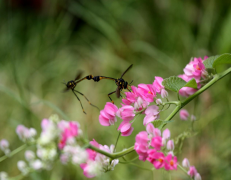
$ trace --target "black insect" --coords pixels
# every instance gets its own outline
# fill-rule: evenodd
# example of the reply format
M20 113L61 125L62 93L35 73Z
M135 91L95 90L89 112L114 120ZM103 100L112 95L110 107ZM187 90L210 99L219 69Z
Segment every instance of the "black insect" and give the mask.
M96 82L97 82L103 79L107 79L115 81L116 85L117 85L117 89L114 91L108 94L109 99L113 102L111 103L114 103L110 96L112 94L116 93L117 98L118 98L122 95L120 95L120 91L124 90L122 89L128 89L126 90L130 91L129 88L129 87L132 82L129 85L128 82L123 79L123 77L133 65L132 63L124 72L125 73L122 73L121 77L116 79L114 78L102 76L95 76L95 77L91 75L87 77L89 77L89 80L92 79Z
M85 98L91 106L92 106L98 109L99 111L99 108L91 103L84 94L76 90L75 89L76 85L80 82L85 79L88 79L89 80L93 78L93 76L92 75L84 77L85 78L79 79L81 77L82 73L83 72L79 72L74 80L68 81L67 83L63 83L66 85L66 90L65 88L64 92L69 90L73 90L72 91L76 97L79 101L81 105L83 111L86 115L86 112L85 112L82 104L79 98L76 93L77 93L85 97Z

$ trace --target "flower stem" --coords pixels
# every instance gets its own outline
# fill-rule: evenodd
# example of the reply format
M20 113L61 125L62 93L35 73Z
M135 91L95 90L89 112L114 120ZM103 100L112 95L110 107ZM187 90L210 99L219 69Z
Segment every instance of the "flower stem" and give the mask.
M23 145L14 150L8 154L3 156L0 158L0 162L1 162L10 157L11 157L21 151L27 147L27 144L23 144Z
M151 171L152 172L154 170L154 168L150 169L149 168L144 168L145 167L139 166L140 165L134 164L134 163L129 163L129 165L135 166L137 167L144 170ZM124 163L121 163L121 164L124 164ZM119 162L120 163L120 162Z
M121 132L119 132L119 133L116 140L114 150L113 152L116 152L116 148L119 138L121 134Z
M177 166L185 173L186 173L187 176L189 176L187 172L182 166L178 164ZM190 178L190 179L194 180L191 178Z
M108 157L112 159L112 160L123 156L130 153L134 151L134 146L131 147L123 151L116 153L109 153L98 148L97 148L94 146L90 144L89 143L86 147L85 145L85 148L89 148Z

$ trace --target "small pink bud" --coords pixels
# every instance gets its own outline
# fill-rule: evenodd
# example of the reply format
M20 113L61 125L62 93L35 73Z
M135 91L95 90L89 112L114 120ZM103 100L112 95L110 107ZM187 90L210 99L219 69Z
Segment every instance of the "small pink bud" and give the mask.
M27 172L27 168L28 170L27 164L25 163L26 162L21 160L17 162L17 166L20 171L24 174L28 173Z
M168 96L168 92L164 89L162 89L161 92L161 96L162 98L166 98Z
M167 149L171 151L174 150L174 144L173 140L169 140L167 143Z
M180 118L183 120L187 120L189 115L188 111L184 109L180 110Z
M27 150L25 153L25 159L29 162L35 159L35 153L32 151L31 150Z
M186 158L184 158L182 162L182 166L186 168L189 168L190 166L189 160Z
M196 117L193 115L191 115L191 120L194 121L196 120Z
M197 173L194 178L194 180L201 180L202 179L199 173Z
M4 151L9 148L9 142L7 140L3 139L0 141L0 147L2 151Z
M190 166L188 173L188 174L191 178L195 176L197 173L197 171L195 167L194 166Z
M161 105L162 104L162 100L161 99L157 99L156 102L157 105Z
M166 139L170 138L170 133L169 129L165 129L163 132L163 138Z

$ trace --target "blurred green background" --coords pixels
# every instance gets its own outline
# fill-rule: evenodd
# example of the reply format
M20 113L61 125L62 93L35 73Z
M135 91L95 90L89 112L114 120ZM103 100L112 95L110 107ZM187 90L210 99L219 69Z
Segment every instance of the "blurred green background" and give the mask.
M113 77L117 78L132 63L133 67L124 77L129 83L132 79L135 86L141 83L152 83L155 76L167 77L182 74L185 66L189 61L191 57L202 57L231 52L231 1L197 0L125 0L121 1L105 0L5 0L0 2L0 128L0 139L9 139L11 151L22 144L16 135L15 129L18 124L23 124L28 127L34 127L40 132L40 123L43 118L48 118L51 114L58 113L61 119L75 120L79 122L86 135L102 144L109 145L116 142L117 132L114 127L101 127L98 121L99 111L88 104L84 98L80 97L87 115L83 114L79 102L71 92L63 93L65 87L63 83L73 79L79 70L83 71L84 76L89 74ZM203 179L230 180L231 156L231 122L231 79L230 74L201 95L195 108L195 103L191 102L186 108L197 116L197 121L194 128L198 134L185 140L182 153L177 155L180 163L187 156L191 164L195 166ZM116 166L114 171L106 173L94 179L111 179L115 180L124 179L129 180L138 179L170 179L168 174L161 170L156 170L152 173L137 168L137 167L122 164ZM105 103L109 100L107 94L115 90L116 86L113 81L103 80L98 83L86 80L77 85L76 89L84 94L94 104L103 110ZM52 170L29 174L25 179L38 180L62 180L85 179L80 168L69 166L63 167L58 161ZM6 171L12 176L17 176L19 172L16 165L18 160L24 159L24 151L5 161L0 164L0 171ZM171 130L172 139L190 127L190 121L181 121L178 114L167 127ZM134 145L134 135L143 130L142 117L139 117L134 124L135 129L131 137L121 137L118 146L118 150ZM180 169L170 173L173 180L184 180L189 179ZM151 168L152 164L136 161L141 166ZM120 106L121 100L113 96L116 106ZM170 93L169 99L175 100L177 95ZM164 119L171 109L161 115L161 119ZM132 158L137 155L134 153L125 158ZM4 155L0 151L0 156Z

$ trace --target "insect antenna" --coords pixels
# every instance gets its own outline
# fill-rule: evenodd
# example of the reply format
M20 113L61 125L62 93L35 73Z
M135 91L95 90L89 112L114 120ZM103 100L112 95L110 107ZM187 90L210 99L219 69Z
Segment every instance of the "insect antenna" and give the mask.
M121 76L121 79L123 77L126 72L127 74L127 72L133 65L132 63L124 72Z

